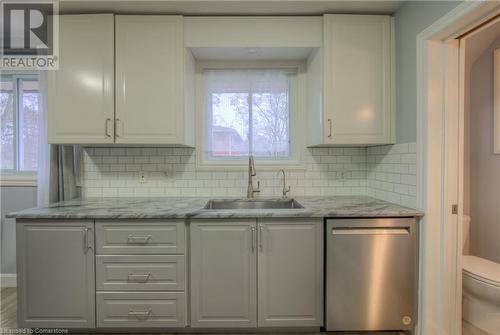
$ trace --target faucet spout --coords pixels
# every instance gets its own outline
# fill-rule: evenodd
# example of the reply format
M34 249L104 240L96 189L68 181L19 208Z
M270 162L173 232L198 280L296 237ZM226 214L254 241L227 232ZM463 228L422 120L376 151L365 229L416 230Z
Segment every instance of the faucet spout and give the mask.
M286 187L286 178L284 169L282 169L278 171L278 174L282 173L282 181L283 185L282 194L282 198L286 198L287 196L287 192L288 194L291 190L290 186Z

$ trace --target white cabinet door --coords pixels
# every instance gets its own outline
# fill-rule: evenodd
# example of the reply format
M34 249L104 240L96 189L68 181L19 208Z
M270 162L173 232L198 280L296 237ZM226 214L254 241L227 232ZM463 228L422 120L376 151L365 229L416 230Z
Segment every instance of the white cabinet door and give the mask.
M94 260L94 241L93 222L70 222L26 221L17 223L17 267L18 289L18 327L75 328L95 328L95 283Z
M215 221L202 221L196 220L191 223L191 326L207 328L212 327L255 327L257 310L256 301L256 245L255 220Z
M321 326L323 322L323 224L322 220L308 219L267 219L258 221L259 242L258 265L258 327L280 327Z
M114 111L114 22L112 14L95 14L91 15L62 15L59 19L60 24L59 35L59 71L48 71L48 143L69 143L96 144L113 143L114 139L113 129Z
M129 16L116 16L116 143L139 144L183 144L184 104L183 96L184 82L183 22L181 16L149 16L131 15Z
M393 66L394 62L393 47L393 24L390 16L372 15L324 15L324 108L323 131L325 144L375 144L392 143L394 139L393 86Z

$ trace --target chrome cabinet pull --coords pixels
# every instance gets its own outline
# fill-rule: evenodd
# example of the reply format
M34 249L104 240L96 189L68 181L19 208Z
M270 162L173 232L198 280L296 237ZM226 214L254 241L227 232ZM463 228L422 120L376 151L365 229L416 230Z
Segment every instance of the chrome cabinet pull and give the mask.
M151 273L149 272L146 274L137 274L129 273L128 275L128 279L129 281L133 281L143 283L147 282L151 276Z
M252 254L255 250L255 227L251 227L251 248Z
M89 238L88 233L92 231L92 230L93 229L85 227L87 228L84 228L84 253L86 254L88 250L93 248L92 244L91 242L92 238Z
M329 133L328 138L332 138L332 119L330 118L328 118L329 126Z
M115 137L121 137L123 134L123 122L118 118L116 118L115 121ZM119 125L120 122L121 124L121 136L118 131Z
M259 246L261 253L263 250L263 225L261 224L259 224Z
M109 133L109 122L111 122L111 119L110 118L106 118L105 123L105 136L108 137L112 137Z
M129 310L128 315L130 317L134 317L138 319L148 319L152 311L150 310L152 309L149 309L145 311L139 311Z
M127 239L128 244L129 243L138 244L147 244L152 238L152 236L151 235L143 236L137 236L129 235Z

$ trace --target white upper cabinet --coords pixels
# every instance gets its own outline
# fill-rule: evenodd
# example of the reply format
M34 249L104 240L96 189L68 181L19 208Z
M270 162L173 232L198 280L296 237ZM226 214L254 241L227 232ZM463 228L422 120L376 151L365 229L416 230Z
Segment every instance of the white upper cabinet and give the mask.
M185 81L185 58L183 42L183 21L182 16L153 16L128 15L124 16L116 16L116 143L135 144L180 144L193 145L192 141L185 126L185 101L184 97Z
M381 144L394 143L394 105L393 101L394 81L394 57L393 22L391 16L367 15L324 15L323 69L323 111L320 125L318 130L322 133L322 137L317 139L315 144L347 145L354 144Z
M114 97L114 19L112 14L96 14L94 15L60 15L59 50L59 69L55 71L48 71L48 143L113 143Z
M49 71L49 106L48 125L49 143L97 144L120 143L125 144L194 145L194 60L190 52L185 52L183 38L183 16L143 16L139 15L117 16L110 14L60 15L60 67L58 71Z

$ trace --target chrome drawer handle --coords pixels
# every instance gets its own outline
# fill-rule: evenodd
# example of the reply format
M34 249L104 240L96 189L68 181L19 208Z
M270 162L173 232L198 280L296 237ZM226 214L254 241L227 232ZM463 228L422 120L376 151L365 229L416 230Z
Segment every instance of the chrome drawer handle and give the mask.
M137 236L129 235L127 239L128 244L129 243L140 244L147 244L152 238L152 236L151 235L143 236Z
M139 282L144 283L148 281L151 276L151 273L143 274L137 274L129 273L128 276L128 280L131 281Z
M148 311L137 311L131 310L128 312L128 316L130 317L134 317L138 319L148 319L152 311L151 310L151 309L146 310Z

